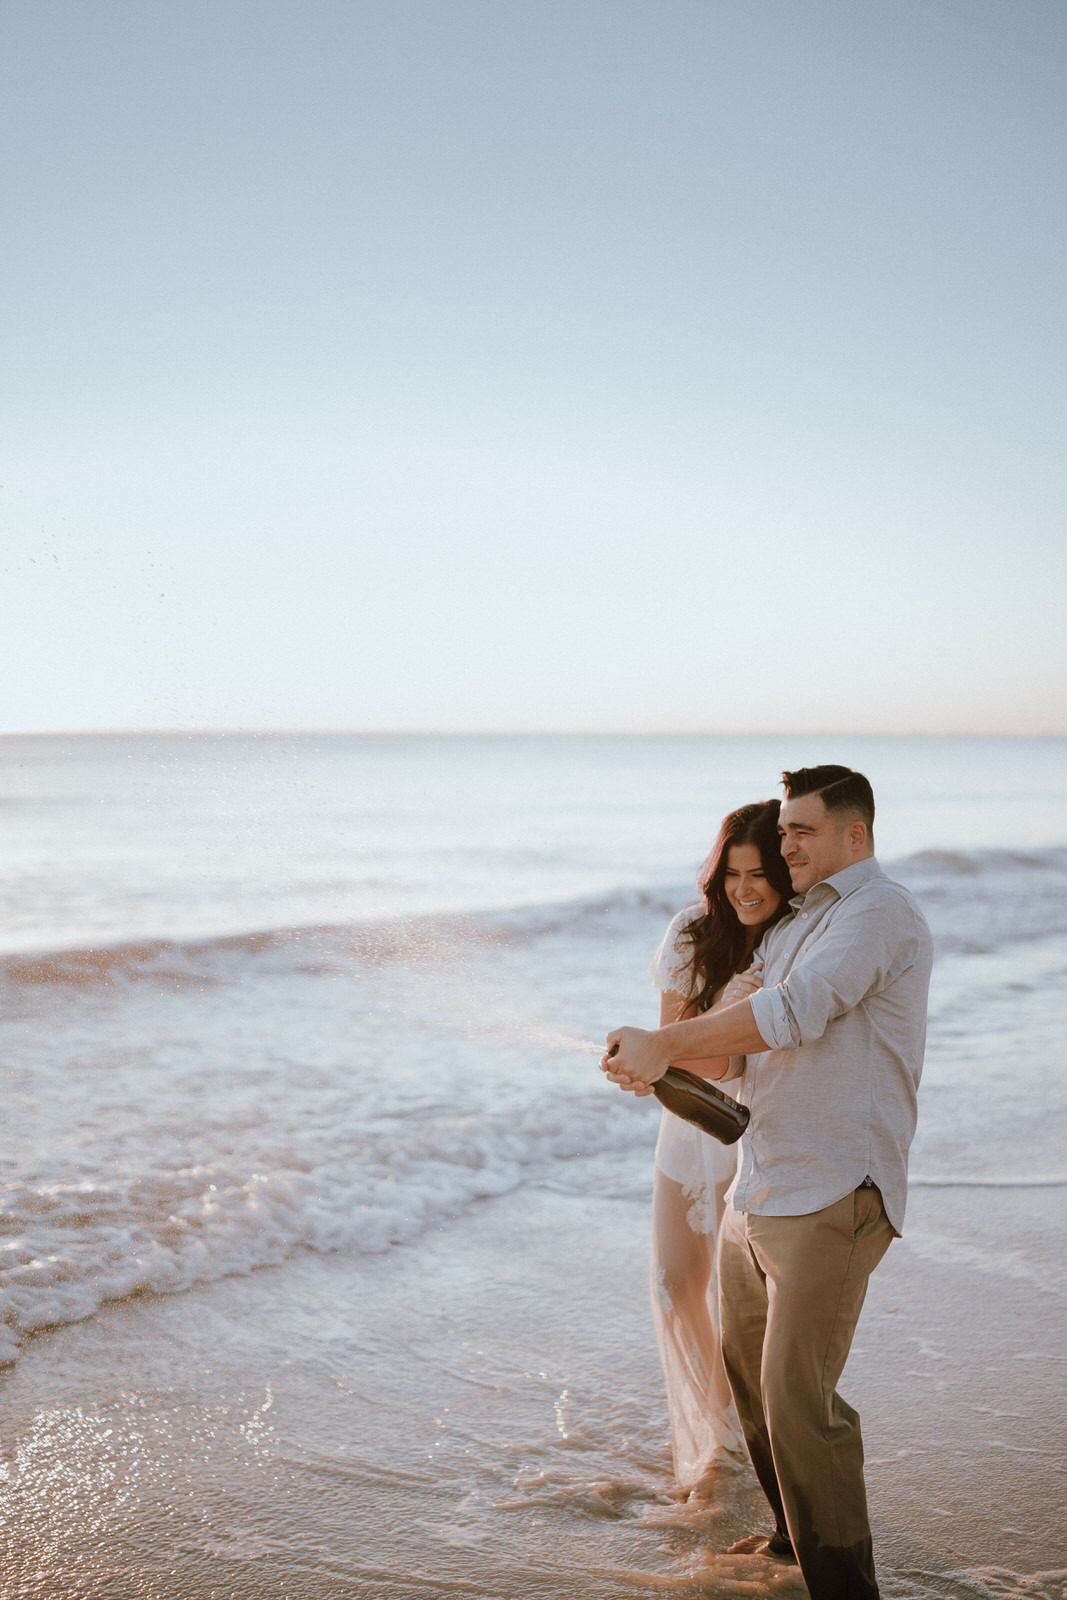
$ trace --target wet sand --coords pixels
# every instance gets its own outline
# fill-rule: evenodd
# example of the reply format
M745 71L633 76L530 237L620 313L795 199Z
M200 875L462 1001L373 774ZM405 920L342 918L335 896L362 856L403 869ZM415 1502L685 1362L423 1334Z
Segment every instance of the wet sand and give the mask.
M646 1305L647 1205L628 1195L593 1200L573 1189L529 1189L482 1204L420 1242L371 1258L313 1256L173 1297L145 1297L109 1307L89 1322L38 1334L0 1381L3 1535L2 1600L98 1595L105 1600L325 1600L451 1596L498 1600L605 1600L616 1596L803 1595L793 1570L763 1559L722 1556L730 1540L765 1523L760 1495L746 1467L729 1469L704 1505L679 1507L670 1494L665 1410ZM1063 1190L915 1189L905 1239L895 1244L874 1278L842 1390L862 1411L879 1574L885 1594L1062 1600L1067 1589Z

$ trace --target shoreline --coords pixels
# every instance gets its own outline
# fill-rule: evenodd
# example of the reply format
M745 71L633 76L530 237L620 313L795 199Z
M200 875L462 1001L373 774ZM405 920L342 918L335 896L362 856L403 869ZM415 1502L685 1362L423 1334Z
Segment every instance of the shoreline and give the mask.
M312 1256L178 1294L112 1303L86 1322L38 1333L0 1378L0 1500L6 1501L8 1547L0 1578L2 1600L94 1594L119 1600L299 1600L499 1597L505 1600L615 1600L621 1595L804 1595L792 1568L719 1554L731 1540L764 1524L762 1499L747 1467L724 1471L720 1494L696 1508L671 1499L665 1406L647 1308L647 1205L533 1185L479 1204L422 1239L374 1257ZM1063 1205L1053 1189L998 1190L983 1207L972 1189L914 1189L905 1231L874 1275L841 1390L862 1413L879 1582L887 1596L1062 1600L1066 1591Z

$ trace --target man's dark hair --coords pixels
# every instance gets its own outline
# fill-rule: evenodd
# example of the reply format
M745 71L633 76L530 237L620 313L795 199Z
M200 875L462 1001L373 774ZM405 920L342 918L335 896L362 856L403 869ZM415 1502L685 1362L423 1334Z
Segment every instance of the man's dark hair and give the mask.
M781 780L788 798L796 798L810 794L820 795L828 812L861 820L867 825L869 836L873 844L873 829L875 805L871 784L863 774L839 765L821 765L814 767L782 772Z

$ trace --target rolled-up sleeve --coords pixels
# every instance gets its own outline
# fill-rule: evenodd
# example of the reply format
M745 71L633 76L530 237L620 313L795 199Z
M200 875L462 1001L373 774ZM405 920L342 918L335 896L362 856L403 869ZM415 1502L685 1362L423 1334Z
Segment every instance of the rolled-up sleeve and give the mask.
M777 1049L795 1048L802 1041L792 1034L783 996L784 984L770 988L763 988L753 993L749 998L756 1027L768 1048Z
M869 995L879 992L915 960L920 947L914 917L907 906L901 905L897 916L887 915L887 907L852 906L848 898L805 947L801 958L785 979L751 994L750 1001L757 1029L770 1049L792 1050L820 1038L831 1021L860 1004Z

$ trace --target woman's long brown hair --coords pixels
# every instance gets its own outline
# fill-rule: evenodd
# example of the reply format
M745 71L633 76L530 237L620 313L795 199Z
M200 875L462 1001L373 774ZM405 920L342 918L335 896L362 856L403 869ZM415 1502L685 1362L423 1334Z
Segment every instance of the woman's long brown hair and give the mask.
M689 1015L702 1013L710 1007L718 990L747 962L750 931L742 925L726 896L725 884L729 847L747 843L757 846L766 880L782 897L779 907L758 932L762 933L787 913L792 886L781 852L778 831L779 801L772 800L744 806L726 816L715 844L697 877L707 909L682 932L692 947L687 966L691 999L686 1009Z

